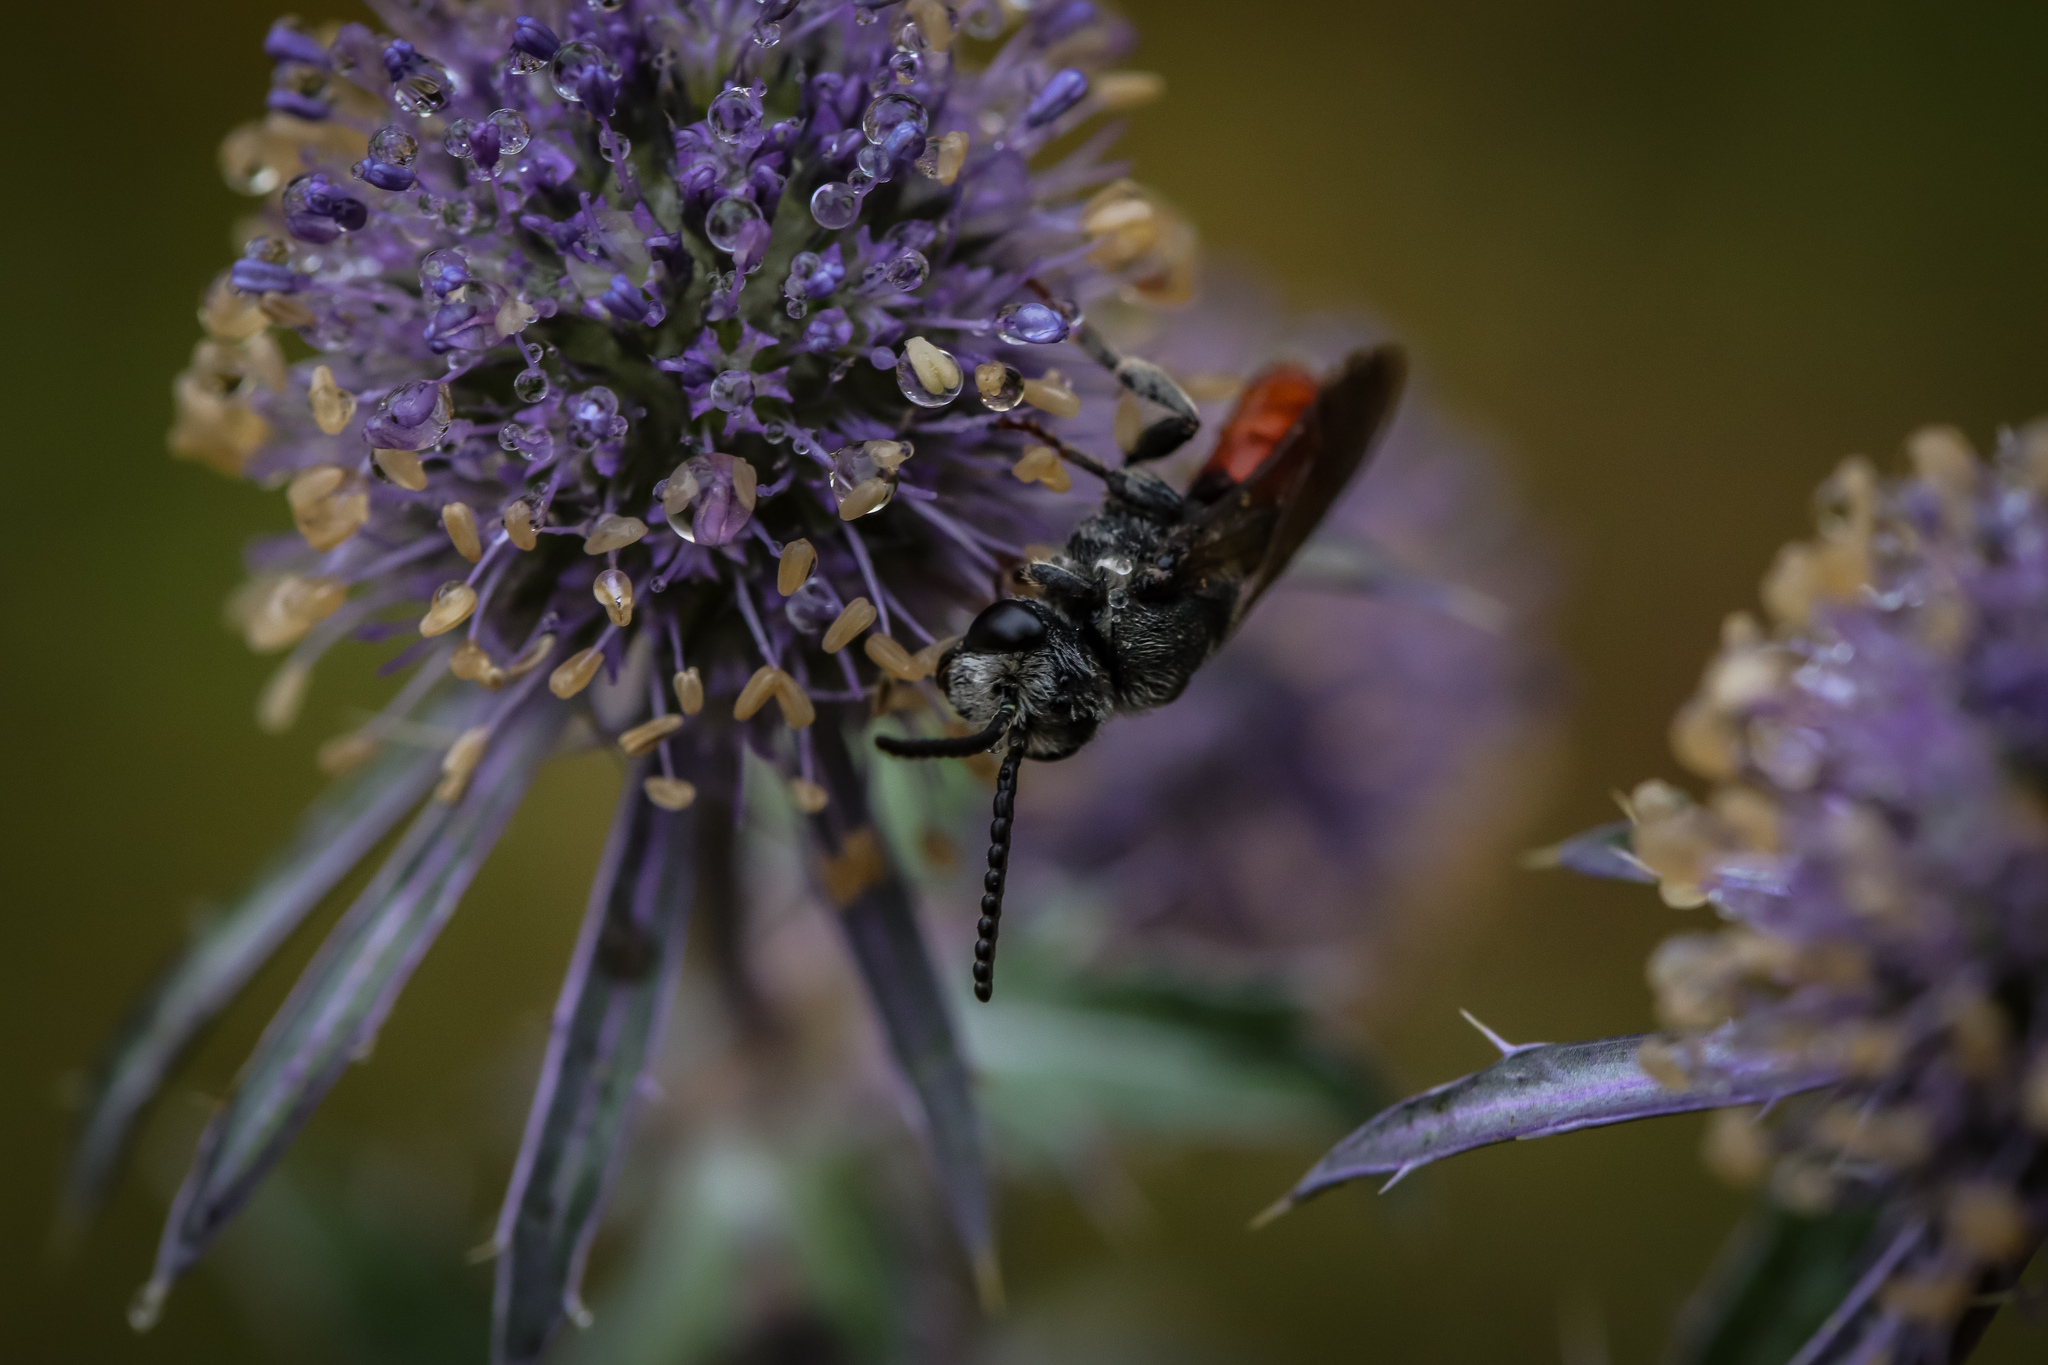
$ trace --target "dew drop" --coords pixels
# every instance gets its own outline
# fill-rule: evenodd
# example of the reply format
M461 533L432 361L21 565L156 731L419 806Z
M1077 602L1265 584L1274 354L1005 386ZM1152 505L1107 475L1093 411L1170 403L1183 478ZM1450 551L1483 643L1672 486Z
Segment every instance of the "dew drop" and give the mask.
M929 272L929 261L920 251L907 250L890 260L873 264L863 274L863 287L870 292L913 292L924 284Z
M929 125L929 116L923 105L910 96L893 92L879 96L869 104L863 116L862 132L869 143L879 145L885 142L897 125L909 123L918 135L926 132Z
M444 148L450 156L464 160L470 159L474 151L472 140L474 128L468 119L455 119L448 124L444 144Z
M1058 311L1041 302L1024 302L1007 305L998 312L996 320L998 336L1009 344L1052 344L1065 340L1069 332L1069 322Z
M526 118L515 110L504 108L495 111L488 116L487 122L498 133L501 157L515 156L524 150L530 142L530 127Z
M550 387L547 375L537 368L521 370L514 378L512 386L514 396L518 401L530 405L542 402L548 395Z
M828 229L840 229L848 226L859 216L861 198L852 185L844 182L829 182L822 185L813 193L810 204L811 214L819 225Z
M977 365L975 372L976 391L983 405L992 411L1007 412L1018 406L1022 400L1024 379L1020 372L1009 366L995 361Z
M550 63L551 82L558 96L569 103L581 103L579 88L593 75L602 77L615 85L622 77L620 66L601 46L583 41L574 41L563 44Z
M760 24L753 30L753 41L759 46L765 48L773 47L780 41L782 34L782 27L780 23L769 22Z
M712 100L707 110L706 121L714 137L727 144L739 143L758 130L762 120L761 100L749 87L728 87Z
M529 463L537 463L551 455L553 450L552 436L544 427L527 425L513 419L501 427L498 440L501 448Z
M606 161L615 164L622 162L630 156L632 145L630 138L607 126L600 130L598 141L600 153Z
M368 143L368 153L374 159L394 166L410 168L417 158L419 148L417 140L410 134L394 126L385 126L372 135Z
M754 396L754 380L751 373L743 370L731 369L722 372L712 380L708 393L708 399L714 408L729 413L751 404Z
M549 64L548 60L531 53L515 49L511 54L508 68L511 73L517 75L530 75L546 69Z
M425 117L439 112L448 105L451 78L444 67L425 59L417 59L414 65L394 83L392 99L404 111L419 117Z
M719 200L705 216L705 235L714 247L730 254L740 245L749 227L763 219L759 209L751 200L742 196L734 195ZM816 200L814 195L814 214Z
M905 344L903 356L895 363L894 371L899 389L908 400L921 407L941 407L953 401L962 392L963 380L960 366L952 355L921 337L913 337Z
M442 225L460 235L467 236L479 226L479 210L475 203L463 197L457 197L443 202L440 206L439 215Z
M870 454L870 445L895 443L861 443L843 447L832 454L828 483L838 505L841 518L848 521L878 512L892 500L897 481L896 470L883 468Z

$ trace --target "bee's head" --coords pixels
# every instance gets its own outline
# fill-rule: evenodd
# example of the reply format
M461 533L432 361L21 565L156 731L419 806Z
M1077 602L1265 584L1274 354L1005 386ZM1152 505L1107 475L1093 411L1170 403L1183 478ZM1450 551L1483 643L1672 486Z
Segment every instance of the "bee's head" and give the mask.
M992 604L977 616L960 642L941 658L936 679L955 709L969 721L988 722L1007 702L1019 707L1032 758L1046 760L1068 757L1090 738L1108 707L1105 681L1092 653L1082 645L1080 629L1055 607L1040 599L1006 599Z

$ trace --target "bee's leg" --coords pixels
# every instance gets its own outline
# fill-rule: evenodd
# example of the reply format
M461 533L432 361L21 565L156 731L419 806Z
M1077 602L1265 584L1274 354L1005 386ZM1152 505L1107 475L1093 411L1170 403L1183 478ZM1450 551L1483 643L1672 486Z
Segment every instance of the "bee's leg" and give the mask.
M1056 564L1045 561L1037 561L1020 566L1016 571L1017 581L1037 586L1048 596L1066 601L1092 604L1098 595L1095 585L1088 579Z
M1025 431L1056 450L1062 458L1104 481L1112 497L1123 502L1133 513L1164 524L1176 523L1183 514L1185 505L1182 496L1149 471L1133 471L1105 466L1102 462L1069 444L1034 419L1003 417L994 424L996 428Z
M1186 391L1159 366L1137 357L1126 357L1117 352L1084 317L1078 320L1071 337L1094 360L1108 370L1125 389L1139 399L1165 409L1166 413L1142 430L1126 458L1126 464L1142 463L1169 455L1200 431L1200 414Z

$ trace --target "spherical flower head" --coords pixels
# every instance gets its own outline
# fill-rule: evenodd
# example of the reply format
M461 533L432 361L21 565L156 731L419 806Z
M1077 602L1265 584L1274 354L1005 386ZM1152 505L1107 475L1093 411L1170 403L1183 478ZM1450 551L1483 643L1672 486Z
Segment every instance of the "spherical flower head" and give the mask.
M1717 1030L1755 1052L1796 1056L1839 1077L1838 1083L1759 1122L1746 1110L1719 1114L1709 1136L1709 1161L1736 1180L1766 1181L1779 1200L1804 1211L1876 1199L1893 1259L1874 1311L1897 1359L1949 1359L1945 1343L1984 1286L2009 1280L2039 1242L2048 1208L2040 1155L2048 1126L2048 829L2040 789L2048 713L2048 430L2007 434L1987 463L1952 429L1926 429L1910 440L1911 475L1887 480L1861 459L1847 461L1819 493L1819 535L1785 549L1762 586L1771 626L1739 614L1672 732L1679 758L1714 786L1703 805L1664 783L1646 783L1632 794L1633 848L1673 906L1712 905L1729 927L1667 940L1648 969L1665 1025L1687 1033ZM1644 1061L1682 1085L1689 1051L1653 1044Z
M1125 29L1084 2L1039 11L972 70L956 47L1002 34L1004 13L990 4L686 6L635 0L526 15L432 8L409 15L397 35L279 24L265 48L280 65L267 120L234 133L222 153L232 184L266 199L261 225L201 311L209 335L179 383L174 450L286 491L299 536L265 547L237 614L258 647L298 646L264 718L283 726L316 655L343 636L388 634L391 615L413 612L420 658L503 696L487 725L530 710L542 683L562 700L623 677L635 699L597 716L605 733L704 709L692 735L736 727L799 782L814 778L807 729L820 714L855 724L880 685L928 676L958 613L989 597L1004 567L1073 516L1044 489L1006 476L1024 442L995 423L1021 403L1055 425L1075 415L1070 381L1051 362L1073 316L1099 299L1184 296L1193 238L1167 210L1103 171L1101 139L1042 169L1033 156L1095 115L1156 93L1156 81L1100 71L1128 43ZM667 784L687 751L717 740L661 736L654 745ZM327 751L330 768L370 753L376 728ZM288 366L275 338L288 331L311 353Z
M1300 969L1334 988L1355 989L1414 907L1452 901L1474 845L1499 838L1526 791L1500 775L1535 742L1555 704L1554 664L1536 637L1550 566L1490 457L1412 394L1355 489L1331 514L1298 565L1171 707L1109 728L1075 759L1037 771L1024 791L1020 856L1040 877L1096 879L1123 950L1166 951L1206 970ZM1125 319L1132 345L1186 378L1204 411L1204 431L1175 461L1199 468L1245 384L1276 363L1327 374L1342 355L1374 339L1375 328L1351 318L1290 318L1252 278L1211 275L1187 325L1164 334L1140 312ZM1114 400L1089 409L1103 445L1132 438L1131 404Z
M204 296L205 337L175 387L174 452L282 491L295 532L259 546L229 611L255 649L291 651L257 706L266 729L291 725L319 657L342 639L405 641L385 671L413 670L381 715L320 750L323 768L356 771L308 816L295 846L176 966L112 1061L88 1122L73 1191L84 1201L105 1183L124 1133L183 1048L331 889L411 812L412 823L311 963L206 1132L131 1320L144 1326L378 1028L550 753L568 736L617 745L627 778L564 987L499 1235L494 1358L537 1359L569 1307L660 1027L697 886L728 885L743 752L767 761L815 841L810 858L898 1072L916 1098L937 1181L987 1294L998 1285L970 1076L903 881L876 834L849 734L885 709L930 711L926 682L950 637L1005 584L1026 543L1054 539L1082 510L1068 479L1012 477L1026 446L1013 409L1062 429L1088 406L1062 368L1096 363L1061 345L1096 304L1184 302L1192 285L1194 236L1176 215L1103 162L1114 133L1069 141L1086 122L1160 93L1157 79L1102 69L1129 44L1125 27L1082 0L1017 14L994 3L598 0L526 13L434 3L383 8L396 33L279 23L264 44L277 66L264 120L231 133L220 153L229 184L263 200L242 252Z

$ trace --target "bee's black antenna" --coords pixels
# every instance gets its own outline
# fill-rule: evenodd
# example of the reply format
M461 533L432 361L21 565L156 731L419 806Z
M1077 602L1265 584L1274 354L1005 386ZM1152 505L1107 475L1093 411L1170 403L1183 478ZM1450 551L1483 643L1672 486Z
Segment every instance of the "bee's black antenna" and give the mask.
M964 736L923 739L902 739L881 734L875 737L876 746L885 753L901 758L925 758L970 757L993 749L1017 715L1018 705L1013 698L1002 703L993 719L981 731Z
M991 999L994 959L1002 909L1002 899L1012 834L1017 777L1025 751L1025 740L1020 736L1012 740L999 769L993 807L988 863L972 971L976 999L985 1003Z

